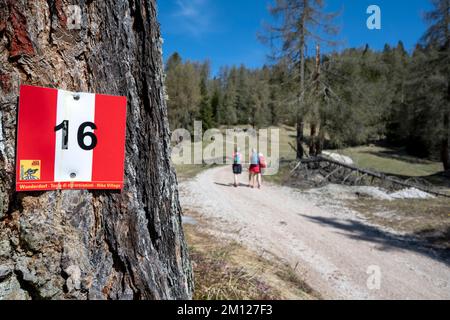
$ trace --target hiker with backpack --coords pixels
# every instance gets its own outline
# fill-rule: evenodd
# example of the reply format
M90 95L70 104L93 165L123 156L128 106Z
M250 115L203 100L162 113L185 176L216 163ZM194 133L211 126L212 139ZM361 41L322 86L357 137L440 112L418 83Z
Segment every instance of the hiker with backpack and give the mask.
M252 188L256 187L255 186L255 180L257 180L258 186L258 188L261 188L261 175L260 177L261 170L259 160L259 155L256 149L252 149L252 153L250 157L249 178L249 186Z
M243 174L242 173L242 156L239 148L236 148L235 152L233 154L233 166L232 166L234 177L234 187L238 187L239 185L239 175Z

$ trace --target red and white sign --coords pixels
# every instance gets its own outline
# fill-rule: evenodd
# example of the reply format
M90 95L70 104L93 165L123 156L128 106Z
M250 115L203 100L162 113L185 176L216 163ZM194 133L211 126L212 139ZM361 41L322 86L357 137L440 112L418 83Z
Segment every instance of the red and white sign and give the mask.
M54 89L30 86L21 86L20 92L17 139L16 191L56 190L63 189L123 189L126 125L126 97L122 97L85 93L77 93Z

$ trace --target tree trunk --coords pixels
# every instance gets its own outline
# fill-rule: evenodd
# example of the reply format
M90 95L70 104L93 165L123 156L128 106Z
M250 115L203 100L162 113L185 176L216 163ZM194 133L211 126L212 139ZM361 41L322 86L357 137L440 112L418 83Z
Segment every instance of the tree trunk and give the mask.
M324 125L325 121L323 121L320 127L319 131L319 135L316 146L316 150L317 156L323 155L322 154L324 146L325 136L325 129Z
M443 137L441 147L441 157L445 172L450 170L450 151L449 149L450 141L449 137L450 133L450 81L448 81L447 88L447 104L445 107L444 115L443 132Z
M319 143L317 135L317 128L320 121L320 106L318 102L312 105L311 117L312 119L310 122L310 137L309 152L310 156L318 156ZM316 53L315 70L314 74L313 81L315 85L314 92L316 99L320 99L319 93L320 85L320 46L318 43L316 46Z
M310 135L309 152L310 156L316 156L317 154L316 149L317 145L317 141L316 137L317 133L317 126L315 122L311 122L310 125L311 126L310 131Z
M155 0L103 1L81 0L0 0L0 299L187 299L191 297L192 275L182 229L176 177L170 162L169 126L164 98L160 32L156 17ZM128 104L125 176L125 189L121 192L99 191L66 191L15 193L15 144L19 83L65 89L127 96ZM78 22L76 11L67 5L78 5L82 16Z
M297 133L296 142L297 146L296 150L297 154L297 159L303 159L304 155L303 141L304 139L304 122L300 119L298 119L297 122Z
M449 27L450 21L449 7L450 1L447 1L447 5L445 13L445 19L447 28L445 33L446 35L445 51L447 55L447 69L447 103L444 116L444 135L442 143L442 159L445 171L450 171L450 118L450 31Z
M300 29L301 31L299 47L300 63L300 88L299 104L297 112L297 137L296 141L297 159L302 159L304 156L303 139L304 141L304 124L303 115L304 111L305 81L305 34L305 12L307 4L307 0L304 0L304 10L303 10L300 22Z

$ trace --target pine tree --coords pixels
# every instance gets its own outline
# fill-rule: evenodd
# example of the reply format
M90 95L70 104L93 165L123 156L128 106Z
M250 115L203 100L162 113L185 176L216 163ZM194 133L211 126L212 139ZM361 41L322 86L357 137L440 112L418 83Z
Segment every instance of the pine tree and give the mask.
M220 118L219 116L221 99L221 95L220 80L216 79L214 79L211 86L212 88L212 94L210 102L211 104L212 117L213 121L213 126L215 127L221 124Z
M201 80L200 85L200 93L201 97L200 108L200 118L203 124L203 130L207 130L212 128L214 127L213 118L213 112L212 108L213 108L210 100L207 85L207 79L203 77Z
M387 54L386 50L383 54L383 61L386 66L385 68L387 72L391 90L392 90L391 94L393 95L391 105L384 120L386 123L386 134L389 142L393 143L395 145L401 145L405 143L409 134L408 121L405 121L405 115L407 115L409 111L406 102L406 84L408 80L409 72L409 65L411 60L406 51L402 42L400 41L395 49L391 49Z
M238 123L238 119L236 107L237 103L237 71L235 67L233 67L230 69L225 68L222 72L222 76L224 86L223 89L223 97L220 108L219 116L221 120L221 124L228 125L235 125Z
M450 137L450 0L430 0L435 8L426 14L426 20L430 25L422 40L430 49L436 51L436 57L431 56L429 60L429 64L434 74L441 76L441 80L445 82L446 87L442 94L444 98L440 102L440 106L442 117L442 129L440 135L440 139L441 159L445 170L450 170L450 155L449 151Z
M179 128L192 129L194 121L196 120L200 112L200 102L202 97L200 91L201 69L198 65L189 61L183 63L181 57L176 53L169 58L166 68L166 78L165 80L167 99L169 120L172 130Z
M274 39L281 39L282 43L280 50L279 59L288 59L291 64L299 70L296 74L298 77L298 104L296 112L297 132L297 158L301 159L304 155L303 142L303 133L304 127L306 84L305 72L306 60L306 48L309 41L324 41L331 43L320 36L320 34L334 35L338 30L331 25L332 20L336 17L336 13L324 13L324 0L276 0L274 5L270 10L271 14L276 18L281 18L282 22L280 26L271 26L267 28L269 36L261 37L263 41L268 42L272 45Z
M235 107L237 114L239 124L247 125L251 121L252 117L252 110L254 101L251 100L250 93L250 86L248 78L249 76L248 71L242 64L237 72L237 86L236 103Z

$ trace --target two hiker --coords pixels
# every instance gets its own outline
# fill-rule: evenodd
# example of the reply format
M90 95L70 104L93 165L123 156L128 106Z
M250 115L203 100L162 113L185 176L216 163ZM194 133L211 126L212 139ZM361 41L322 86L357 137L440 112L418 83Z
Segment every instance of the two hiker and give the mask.
M262 185L262 170L267 167L263 154L258 153L256 149L252 149L252 153L250 157L249 178L249 187L254 188L255 186L255 182L257 182L259 190ZM239 184L239 175L242 174L242 156L238 147L233 154L233 163L234 185L237 188Z

